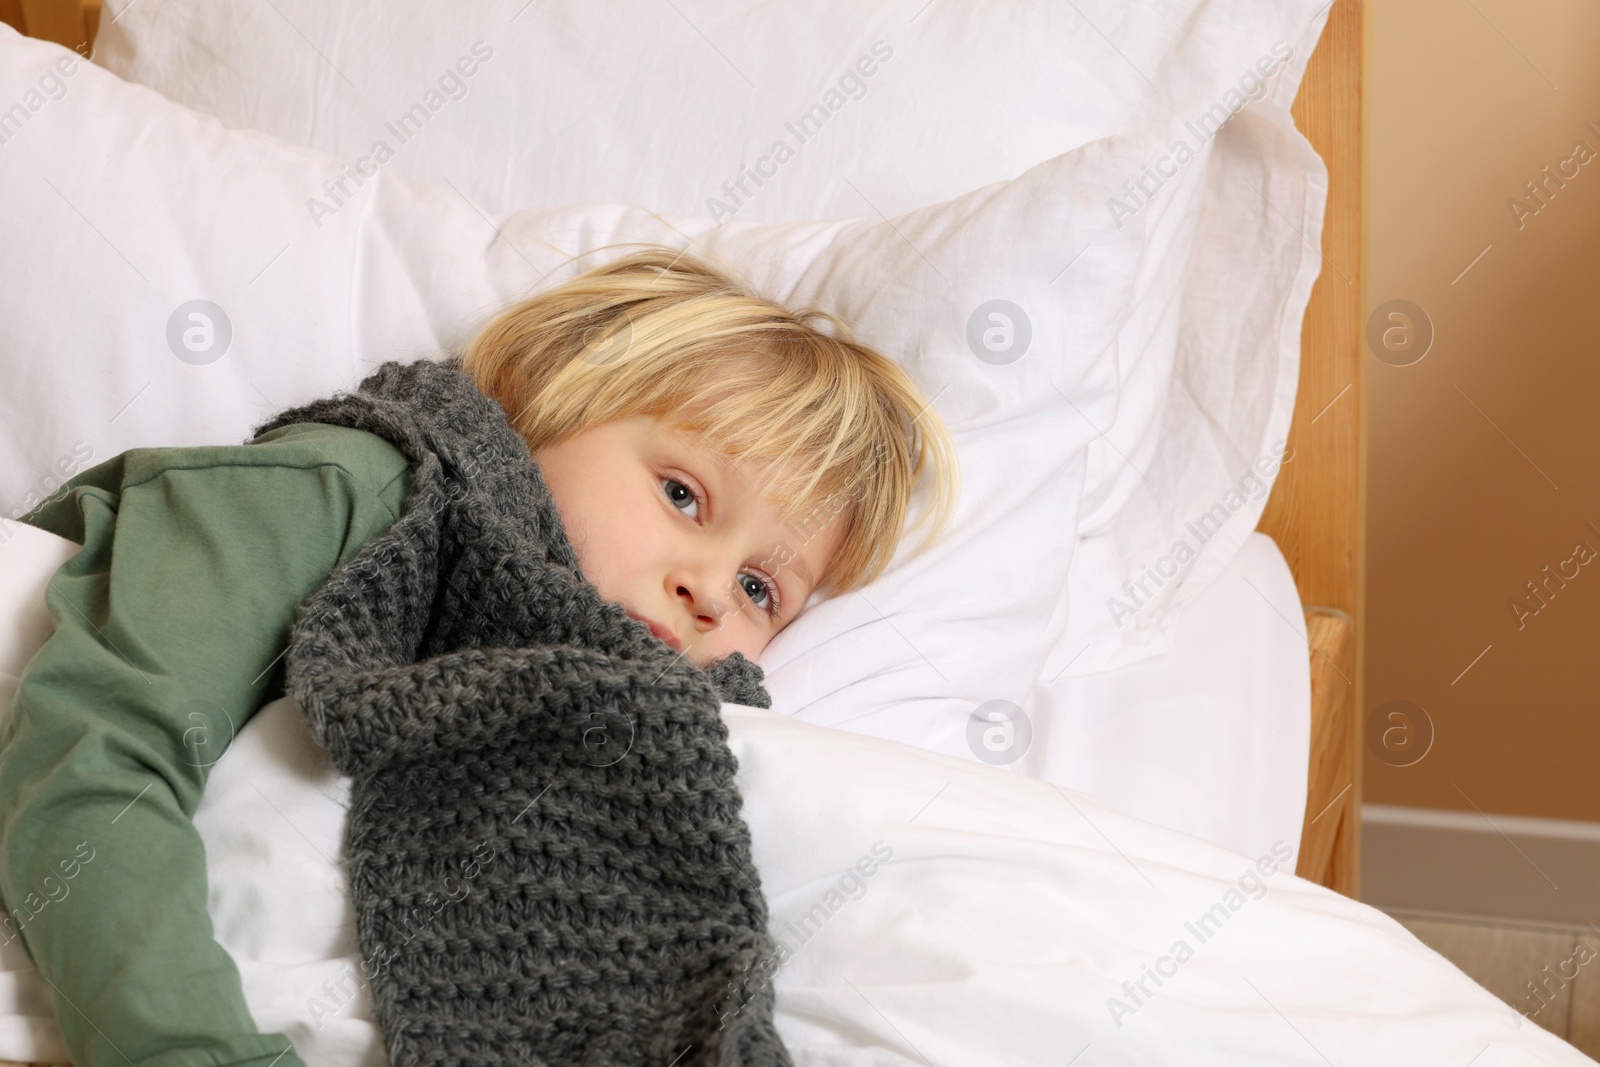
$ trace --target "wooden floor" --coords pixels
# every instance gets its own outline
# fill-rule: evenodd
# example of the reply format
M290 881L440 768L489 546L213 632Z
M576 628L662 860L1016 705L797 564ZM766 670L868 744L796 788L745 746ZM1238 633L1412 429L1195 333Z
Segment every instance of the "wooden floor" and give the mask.
M1418 938L1531 1021L1566 1040L1591 1057L1600 1058L1600 929L1526 925L1395 910L1388 912Z

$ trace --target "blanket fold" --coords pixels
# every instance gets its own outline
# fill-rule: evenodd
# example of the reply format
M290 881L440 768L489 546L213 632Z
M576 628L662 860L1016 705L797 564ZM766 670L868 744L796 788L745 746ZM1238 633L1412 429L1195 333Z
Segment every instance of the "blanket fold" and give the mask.
M532 455L497 403L483 395L452 358L385 363L357 389L281 412L253 432L306 421L355 427L384 436L410 459L413 488L403 512L387 533L369 541L298 607L286 658L286 685L337 768L353 779L346 848L361 967L392 1067L461 1063L519 1065L786 1065L791 1062L772 1023L771 971L775 954L719 702L770 707L761 669L736 651L702 671L587 582Z

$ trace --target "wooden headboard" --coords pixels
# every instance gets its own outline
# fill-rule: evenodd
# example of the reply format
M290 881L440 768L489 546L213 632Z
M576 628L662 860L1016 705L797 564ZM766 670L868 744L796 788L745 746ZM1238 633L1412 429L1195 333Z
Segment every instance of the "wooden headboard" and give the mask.
M1295 458L1282 466L1258 529L1274 538L1291 567L1305 612L1312 675L1313 721L1308 801L1297 873L1355 898L1359 895L1360 815L1363 740L1360 722L1364 660L1360 645L1365 597L1366 402L1364 336L1365 299L1366 137L1368 23L1365 0L1335 0L1319 45L1311 57L1293 108L1294 120L1328 167L1329 191L1322 240L1323 265L1303 325L1300 380L1288 445Z
M101 8L99 0L0 0L0 20L26 35L75 48L93 41L98 25Z
M1299 390L1288 444L1294 458L1281 467L1259 528L1274 538L1293 572L1305 612L1312 685L1312 749L1299 874L1351 896L1358 895L1362 743L1359 720L1363 674L1359 637L1363 631L1366 481L1364 352L1366 63L1368 28L1365 0L1334 0L1323 36L1310 59L1293 110L1294 120L1327 164L1330 188L1322 239L1323 268L1313 290L1304 322ZM0 0L0 19L31 35L73 47L93 40L101 12L98 0Z

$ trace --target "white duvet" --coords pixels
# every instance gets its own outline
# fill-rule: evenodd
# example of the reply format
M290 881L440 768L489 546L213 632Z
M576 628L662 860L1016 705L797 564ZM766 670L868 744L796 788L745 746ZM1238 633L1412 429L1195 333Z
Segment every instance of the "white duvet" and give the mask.
M774 934L790 951L776 978L777 1024L798 1066L1175 1064L1444 1065L1576 1064L1593 1062L1508 1008L1383 913L1295 877L1289 845L1249 857L1116 812L1086 795L977 763L728 704L724 709ZM385 1061L373 1024L339 858L349 781L329 771L291 700L269 703L246 725L216 768L195 820L207 844L215 934L238 961L251 1010L262 1028L286 1033L311 1067L380 1067ZM0 961L0 1059L64 1060L45 988L15 941Z

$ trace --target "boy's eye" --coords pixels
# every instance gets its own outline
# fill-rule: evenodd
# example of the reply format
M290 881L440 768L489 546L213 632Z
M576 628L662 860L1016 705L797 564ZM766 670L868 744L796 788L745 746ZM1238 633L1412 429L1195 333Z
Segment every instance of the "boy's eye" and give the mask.
M774 623L781 617L782 607L776 582L759 574L743 573L738 578L738 582L756 607L763 610Z
M740 578L740 583L751 600L756 606L762 608L772 614L776 614L776 598L768 582L753 574L742 574Z
M698 519L699 500L691 489L683 483L668 477L663 477L661 481L670 500L681 510L685 510L691 519ZM685 503L694 508L693 512L684 508Z

